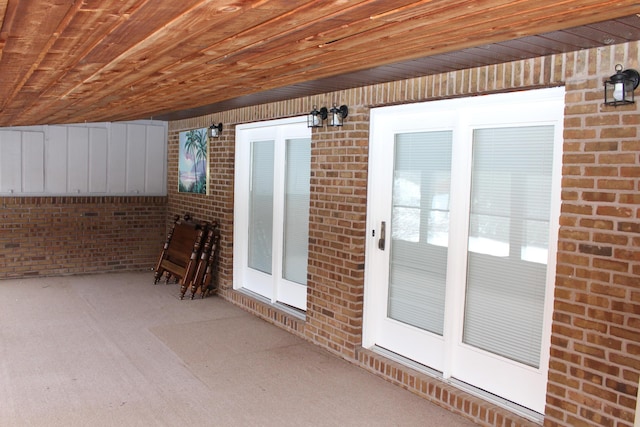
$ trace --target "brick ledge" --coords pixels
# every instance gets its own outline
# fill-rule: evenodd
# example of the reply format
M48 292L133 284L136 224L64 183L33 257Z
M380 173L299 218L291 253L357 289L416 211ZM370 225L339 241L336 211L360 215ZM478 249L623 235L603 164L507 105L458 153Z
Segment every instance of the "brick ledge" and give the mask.
M386 357L369 349L360 348L357 353L358 364L364 369L429 401L443 408L460 415L482 426L513 427L538 427L542 424L531 421L490 402L477 397L439 379L418 371Z

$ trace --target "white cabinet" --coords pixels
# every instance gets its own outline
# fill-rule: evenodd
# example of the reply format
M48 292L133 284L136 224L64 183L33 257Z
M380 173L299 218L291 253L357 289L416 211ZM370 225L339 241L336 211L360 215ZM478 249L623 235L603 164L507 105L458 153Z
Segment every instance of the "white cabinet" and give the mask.
M149 121L130 122L39 126L0 129L0 195L133 195L166 195L167 122Z

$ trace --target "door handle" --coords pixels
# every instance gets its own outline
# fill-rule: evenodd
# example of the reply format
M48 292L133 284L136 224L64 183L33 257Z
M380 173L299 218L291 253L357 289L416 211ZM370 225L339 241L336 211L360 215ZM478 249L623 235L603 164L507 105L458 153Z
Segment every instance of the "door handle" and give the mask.
M382 220L381 224L380 233L380 237L378 241L378 248L381 250L385 250L386 242L386 222Z

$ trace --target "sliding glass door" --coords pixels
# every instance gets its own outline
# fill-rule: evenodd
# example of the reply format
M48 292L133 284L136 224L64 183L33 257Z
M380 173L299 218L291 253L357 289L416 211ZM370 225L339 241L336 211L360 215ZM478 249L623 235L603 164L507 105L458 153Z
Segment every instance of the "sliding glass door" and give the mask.
M372 109L366 282L364 344L368 347L381 347L437 371L445 378L455 379L539 412L544 411L553 283L559 211L559 167L563 112L563 89L547 89L538 91Z
M274 302L279 302L306 311L306 295L311 137L305 122L299 119L290 119L237 126L234 249L234 287L241 288L254 292Z

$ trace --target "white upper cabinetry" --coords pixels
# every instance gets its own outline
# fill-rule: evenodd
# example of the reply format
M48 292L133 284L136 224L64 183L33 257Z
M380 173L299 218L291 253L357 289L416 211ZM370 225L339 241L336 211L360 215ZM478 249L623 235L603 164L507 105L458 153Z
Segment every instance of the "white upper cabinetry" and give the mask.
M107 195L166 195L167 141L167 123L158 121L137 121L110 123L92 123L73 125L56 125L4 128L0 130L0 196Z

